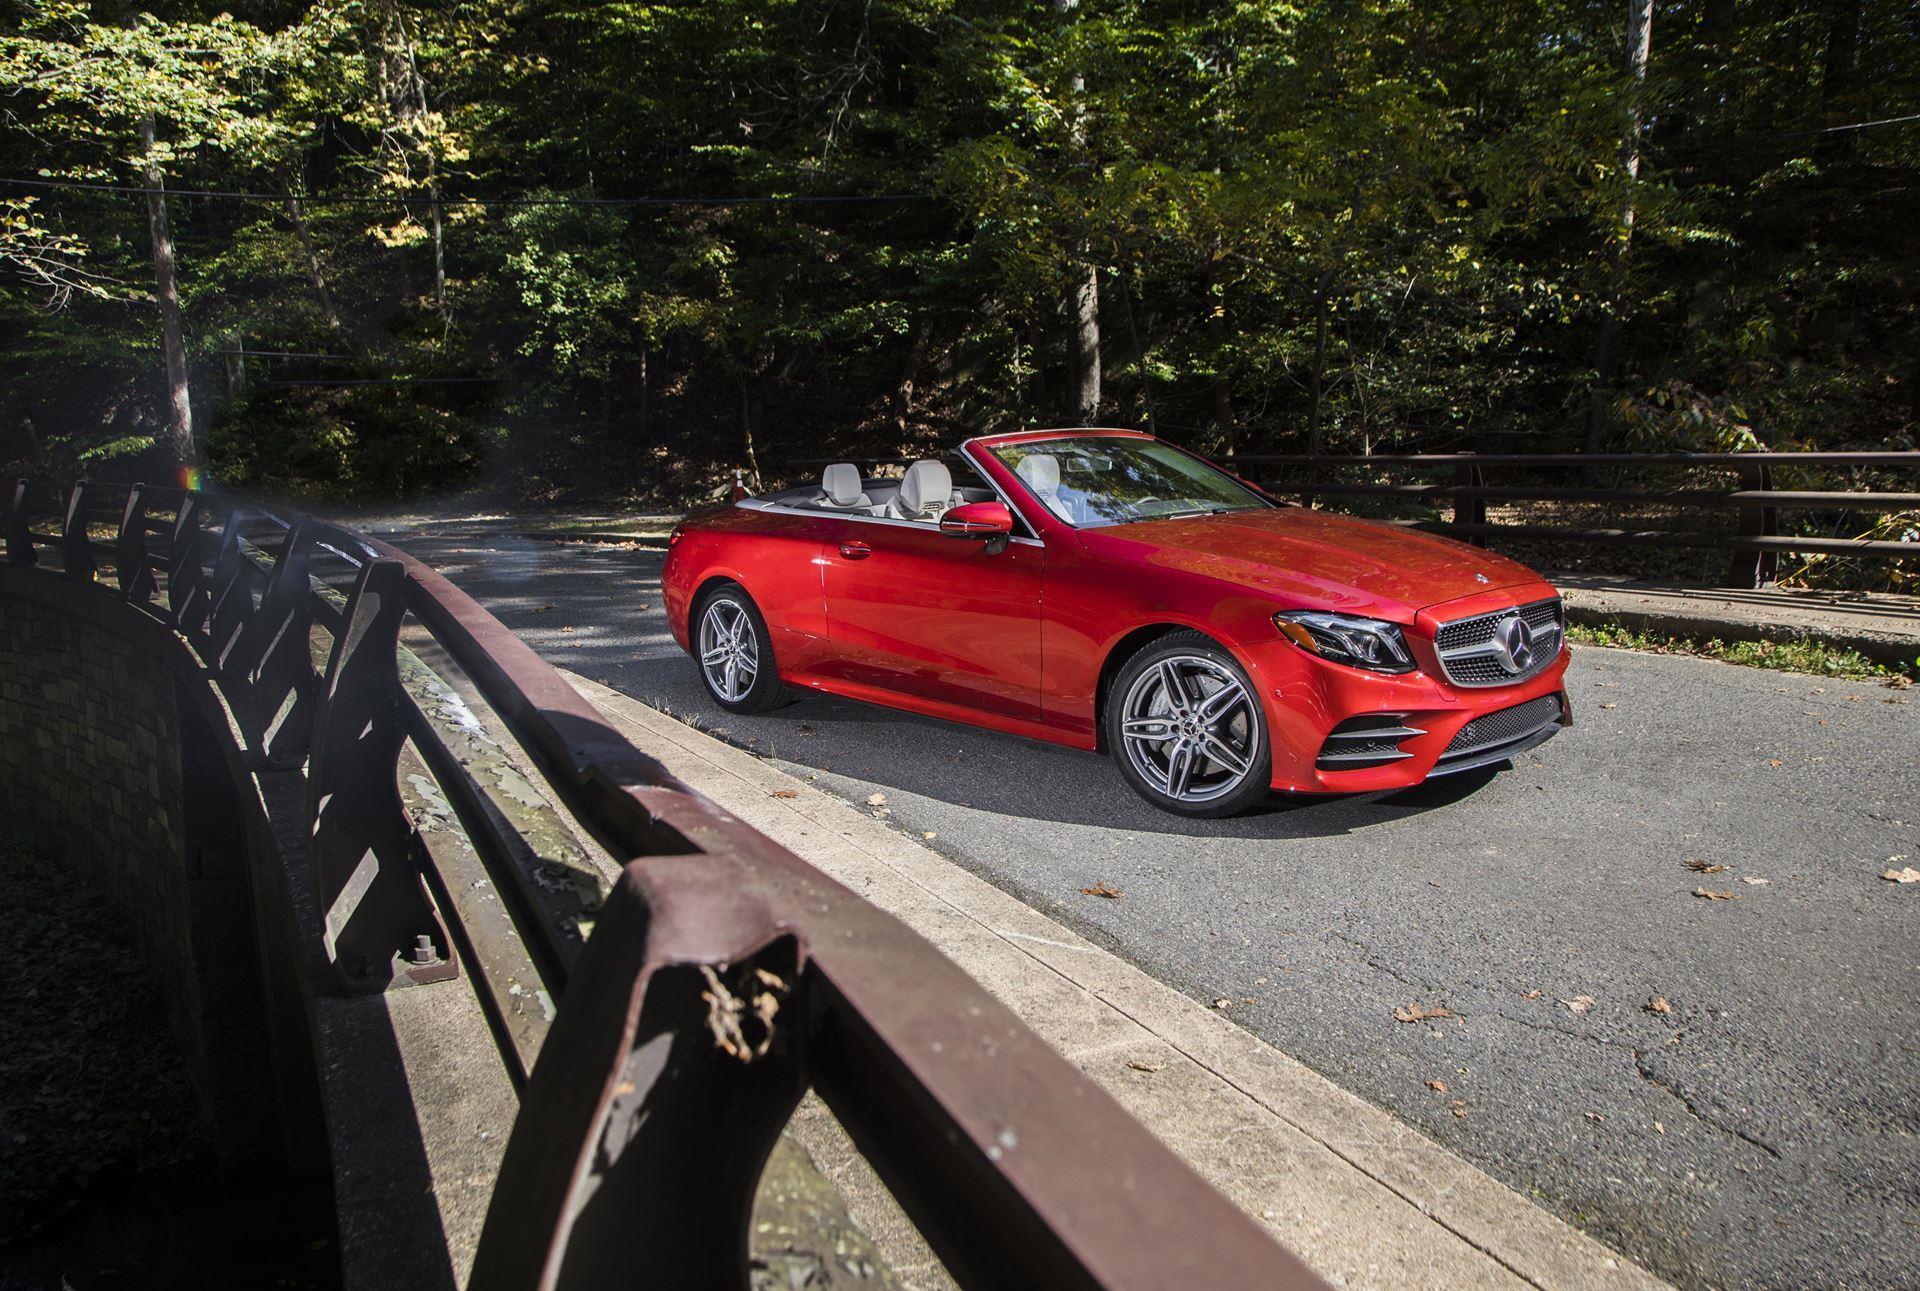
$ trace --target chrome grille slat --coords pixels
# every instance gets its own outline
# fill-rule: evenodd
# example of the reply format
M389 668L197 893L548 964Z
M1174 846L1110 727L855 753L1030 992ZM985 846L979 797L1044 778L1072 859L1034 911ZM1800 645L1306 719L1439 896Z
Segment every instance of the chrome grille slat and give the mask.
M1514 684L1538 675L1555 662L1564 648L1564 623L1562 602L1556 597L1443 623L1435 634L1435 648L1445 677L1456 686L1475 688ZM1535 658L1527 669L1517 674L1508 672L1497 657L1493 643L1498 624L1517 613L1535 634Z

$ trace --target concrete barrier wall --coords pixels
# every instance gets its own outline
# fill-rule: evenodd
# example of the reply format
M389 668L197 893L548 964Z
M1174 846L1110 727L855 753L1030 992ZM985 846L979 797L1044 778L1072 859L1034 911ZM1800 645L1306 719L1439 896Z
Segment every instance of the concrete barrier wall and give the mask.
M0 568L0 830L26 838L38 852L63 861L113 902L159 972L170 1024L186 1053L217 1150L231 1161L253 1160L276 1153L280 1139L273 1069L263 1017L260 958L249 881L249 832L233 776L208 727L210 694L194 697L180 671L193 666L185 642L105 589L69 583L56 574Z

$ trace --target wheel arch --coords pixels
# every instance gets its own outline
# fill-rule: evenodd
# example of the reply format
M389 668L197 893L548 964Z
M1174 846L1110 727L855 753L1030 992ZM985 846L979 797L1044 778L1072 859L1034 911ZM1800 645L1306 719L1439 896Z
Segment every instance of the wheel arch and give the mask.
M704 599L710 592L723 585L738 586L751 600L752 594L738 577L728 571L709 571L693 589L688 599L685 624L690 645L695 640L696 626L695 620Z
M1215 634L1191 623L1167 620L1144 624L1129 630L1112 643L1102 661L1097 680L1093 718L1095 750L1104 753L1109 751L1105 730L1105 716L1112 685L1119 673L1133 657L1166 636L1186 632L1192 632L1205 638L1230 655L1234 654L1231 648Z

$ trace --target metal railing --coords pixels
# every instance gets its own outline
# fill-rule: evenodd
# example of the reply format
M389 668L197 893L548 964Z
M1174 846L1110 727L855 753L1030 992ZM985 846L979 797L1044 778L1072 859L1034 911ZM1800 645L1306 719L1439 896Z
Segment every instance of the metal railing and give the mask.
M694 793L609 725L566 680L473 600L419 560L361 533L231 497L133 486L20 482L7 519L7 562L87 583L180 632L226 698L252 766L306 769L306 861L336 990L430 989L465 970L490 1020L521 1099L469 1282L475 1289L612 1285L642 1268L666 1286L746 1286L749 1212L763 1164L805 1089L817 1091L963 1286L1159 1288L1320 1285L1314 1276L956 966L902 924ZM401 679L402 620L430 635L529 754L556 802L624 867L586 939L556 920L478 786ZM470 920L441 880L395 784L403 748L426 764L502 897L511 933ZM508 1008L509 976L528 962L559 1006L551 1024Z
M1837 510L1881 513L1920 510L1920 493L1859 490L1790 490L1774 488L1774 473L1782 468L1920 468L1920 452L1754 452L1734 453L1305 455L1243 454L1227 460L1231 469L1260 468L1258 483L1270 492L1299 498L1372 496L1452 504L1451 520L1400 522L1484 544L1489 537L1717 550L1729 553L1726 586L1760 587L1776 578L1782 553L1894 559L1920 558L1920 543L1782 533L1778 516L1788 510ZM1571 525L1503 524L1488 520L1488 502L1595 502L1733 511L1736 523L1733 533L1654 529L1583 528ZM1543 471L1570 468L1706 468L1733 472L1739 485L1731 489L1652 489L1486 483L1489 470ZM1449 473L1447 483L1344 481L1326 476L1339 468ZM1284 481L1268 468L1290 468Z

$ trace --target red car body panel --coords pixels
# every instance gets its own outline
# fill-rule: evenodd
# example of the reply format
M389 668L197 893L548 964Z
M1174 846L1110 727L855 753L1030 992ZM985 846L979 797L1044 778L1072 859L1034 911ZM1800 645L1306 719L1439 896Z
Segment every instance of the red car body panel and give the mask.
M919 525L735 504L690 516L676 532L662 576L674 638L687 649L693 598L713 579L731 579L747 589L767 620L780 677L790 684L1081 748L1098 749L1101 690L1134 641L1177 626L1204 633L1232 652L1254 682L1269 722L1273 788L1301 792L1350 792L1404 787L1424 780L1461 726L1478 715L1562 691L1567 651L1542 673L1516 684L1464 689L1445 680L1432 641L1441 623L1557 596L1550 584L1512 560L1431 534L1298 507L1076 530L1039 503L990 449L1008 443L1140 432L1076 430L1025 432L970 441L962 450L1036 537L1017 538L1002 549ZM1272 616L1294 609L1327 610L1401 623L1420 669L1388 676L1338 664L1302 649L1277 633ZM1329 731L1348 717L1383 712L1406 714L1405 724L1427 732L1400 745L1410 758L1365 770L1321 771L1314 764Z

